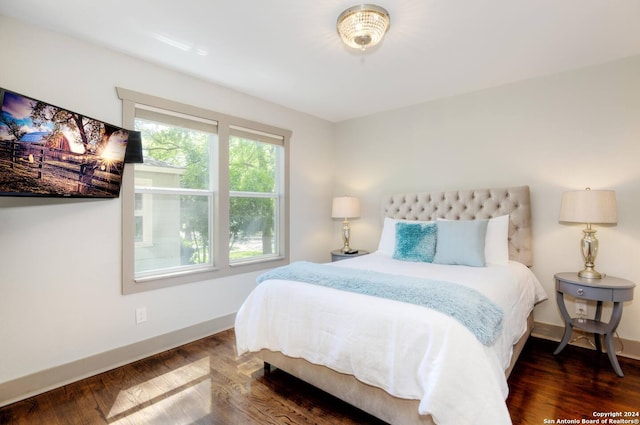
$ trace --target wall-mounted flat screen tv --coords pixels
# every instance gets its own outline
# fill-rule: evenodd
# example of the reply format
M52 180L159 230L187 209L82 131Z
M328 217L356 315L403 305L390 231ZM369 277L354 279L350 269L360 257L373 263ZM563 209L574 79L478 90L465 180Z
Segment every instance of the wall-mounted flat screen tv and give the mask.
M10 91L0 88L0 195L19 196L78 197L114 198L119 196L129 131L63 108Z

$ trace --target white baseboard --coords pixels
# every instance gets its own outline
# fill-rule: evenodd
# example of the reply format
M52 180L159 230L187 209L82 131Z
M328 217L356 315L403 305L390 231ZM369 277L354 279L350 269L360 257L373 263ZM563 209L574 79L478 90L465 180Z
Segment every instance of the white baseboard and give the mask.
M546 323L535 322L533 327L532 336L560 342L564 333L564 326L560 326ZM616 336L614 345L616 349L616 355L631 358L636 360L640 360L640 341L623 339ZM593 342L593 335L580 331L574 329L571 344L584 348L595 349Z
M195 325L102 353L5 382L0 384L0 407L31 397L62 386L109 370L214 334L233 327L235 319L235 313Z

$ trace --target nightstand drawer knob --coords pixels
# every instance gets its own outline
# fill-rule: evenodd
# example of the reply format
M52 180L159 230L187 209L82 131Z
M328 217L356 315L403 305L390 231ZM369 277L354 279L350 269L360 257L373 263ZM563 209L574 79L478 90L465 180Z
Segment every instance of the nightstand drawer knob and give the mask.
M582 288L578 288L577 290L577 294L581 296L584 295L584 289Z

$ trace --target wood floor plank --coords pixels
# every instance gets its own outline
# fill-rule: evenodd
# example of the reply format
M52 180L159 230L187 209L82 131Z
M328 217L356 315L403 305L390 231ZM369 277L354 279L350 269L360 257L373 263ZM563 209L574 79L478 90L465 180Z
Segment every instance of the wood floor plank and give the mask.
M71 424L94 425L188 424L203 425L287 425L353 425L360 424L383 425L380 421L279 370L265 374L261 361L251 354L236 356L234 330L229 330L63 387L0 409L0 425L67 425ZM558 344L531 337L509 379L510 394L507 403L514 425L539 425L560 419L594 419L593 411L640 412L640 361L619 358L625 377L620 379L614 373L605 354L599 354L591 350L569 346L555 357L552 353Z

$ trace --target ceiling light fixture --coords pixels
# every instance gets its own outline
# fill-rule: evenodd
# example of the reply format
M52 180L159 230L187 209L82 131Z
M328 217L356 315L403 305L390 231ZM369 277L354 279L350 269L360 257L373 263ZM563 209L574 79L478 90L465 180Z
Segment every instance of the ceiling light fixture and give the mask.
M365 50L378 44L382 39L390 26L390 18L388 12L383 8L375 5L365 4L364 5L354 6L347 9L340 14L337 21L337 30L343 42L350 47Z

